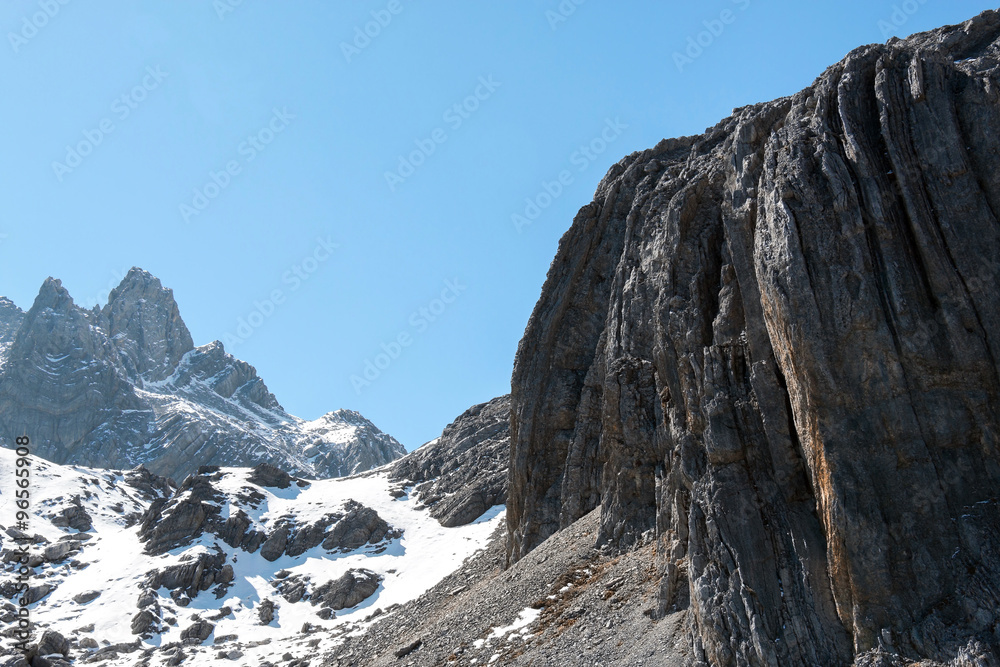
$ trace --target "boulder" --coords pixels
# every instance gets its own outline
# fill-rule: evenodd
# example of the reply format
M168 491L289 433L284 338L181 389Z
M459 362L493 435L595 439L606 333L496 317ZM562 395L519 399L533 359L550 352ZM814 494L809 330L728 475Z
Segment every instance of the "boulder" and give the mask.
M261 463L254 467L248 479L248 481L259 486L283 489L290 488L292 481L292 477L288 474L274 465L267 463Z
M196 640L200 643L208 639L214 631L215 626L207 621L197 621L190 626L182 631L181 636L181 640Z
M99 591L87 591L89 592L80 593L73 597L73 601L79 604L86 604L100 597L102 593Z
M333 611L353 607L359 604L375 593L379 588L381 581L381 576L367 569L351 569L339 578L316 588L312 593L310 599L311 603Z

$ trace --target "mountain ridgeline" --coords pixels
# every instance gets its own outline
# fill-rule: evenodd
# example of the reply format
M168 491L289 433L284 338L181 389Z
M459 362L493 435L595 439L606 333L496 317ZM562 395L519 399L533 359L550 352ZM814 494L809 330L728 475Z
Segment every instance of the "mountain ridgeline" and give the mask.
M660 586L654 617L685 609L694 662L716 666L909 665L923 659L958 665L996 665L1000 649L1000 294L1000 14L988 12L964 24L857 49L795 96L743 108L702 135L666 140L613 166L563 239L516 357L513 382L507 559L519 561L550 536L600 506L599 543L625 548L655 538Z
M218 341L196 348L171 292L146 271L133 268L109 297L108 305L87 310L77 307L59 280L46 279L31 309L24 313L7 299L0 299L0 443L10 447L17 435L30 435L36 454L54 462L124 470L142 464L155 473L181 479L205 465L253 466L266 461L294 474L322 478L350 475L389 463L406 453L402 445L356 412L334 411L312 422L287 414L252 366L229 355Z

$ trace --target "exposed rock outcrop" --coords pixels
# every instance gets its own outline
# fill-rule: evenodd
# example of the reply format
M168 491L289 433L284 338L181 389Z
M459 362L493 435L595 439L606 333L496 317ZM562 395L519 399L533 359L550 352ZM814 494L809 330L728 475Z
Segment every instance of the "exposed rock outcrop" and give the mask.
M189 544L206 530L210 519L216 518L220 512L221 497L211 484L210 480L201 475L189 475L171 498L154 500L149 509L144 513L139 532L139 539L146 543L146 551L152 555L162 554L175 548Z
M989 12L962 25L858 49L796 96L741 109L702 136L667 141L615 164L563 239L517 354L512 385L508 556L517 561L555 531L601 506L600 542L623 547L655 536L662 584L659 613L689 605L688 626L697 659L712 666L881 664L879 655L942 661L1000 650L1000 510L996 498L1000 482L1000 294L1000 139L1000 14Z
M174 373L184 355L194 349L192 338L180 315L172 290L163 288L159 280L147 272L133 267L119 285L110 293L108 303L100 312L99 324L118 348L120 358L130 377L141 385L143 380L162 381Z
M15 334L22 324L24 317L24 312L11 301L5 297L0 297L0 366L2 366L6 357L7 350L13 342Z
M320 607L319 616L325 619L332 618L336 611L356 606L374 594L380 586L382 579L377 573L362 568L349 570L338 578L317 586L313 586L308 576L294 575L272 581L271 584L286 601L293 604L303 600L309 601L311 605Z
M352 500L343 503L341 508L309 523L299 522L292 516L281 516L266 525L251 520L246 510L256 508L264 498L261 488L253 485L254 481L279 490L291 486L293 478L273 466L261 465L253 469L246 478L247 482L237 493L228 495L215 487L227 474L212 466L203 466L196 475L189 475L169 497L154 495L149 507L141 517L138 535L149 555L160 555L179 547L187 546L206 534L213 534L230 546L254 554L259 548L261 557L272 563L284 555L296 557L318 546L329 552L354 550L369 545L377 552L385 548L389 541L401 537L402 531L394 529L374 510ZM174 577L172 583L152 584L153 589L163 585L170 589L186 590L191 597L213 584L200 577L203 569L205 576L222 568L225 559L214 564L200 564L197 577L192 568L183 568L180 578ZM157 484L156 491L167 484L154 480L136 482L143 488ZM229 508L225 515L221 509L228 504ZM194 583L182 583L194 577Z
M213 553L201 552L184 562L148 573L146 580L147 589L154 591L162 587L176 593L182 593L193 599L200 593L216 585L216 598L222 598L234 578L233 566L226 564L226 556L221 550Z
M415 484L421 501L431 507L431 513L443 526L452 527L472 523L491 507L506 503L509 451L510 397L504 396L470 408L444 430L441 437L423 446L397 462L391 468L392 479L406 485Z
M282 470L270 464L264 463L256 465L247 481L259 486L283 489L289 488L292 482L291 476Z
M55 515L51 519L52 524L59 527L70 528L82 532L89 531L92 527L92 519L86 509L82 506L82 502L79 496L74 496L68 506L63 508Z
M314 605L318 604L321 608L335 611L356 606L368 598L376 592L381 582L381 576L369 570L363 569L351 569L336 580L330 581L318 587L312 592L311 601Z

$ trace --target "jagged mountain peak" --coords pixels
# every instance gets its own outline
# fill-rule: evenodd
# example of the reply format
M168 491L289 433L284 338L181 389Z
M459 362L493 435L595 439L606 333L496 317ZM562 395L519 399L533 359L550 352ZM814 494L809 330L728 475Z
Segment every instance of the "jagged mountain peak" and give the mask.
M137 267L130 270L102 308L80 309L58 279L46 279L32 308L26 315L6 299L0 306L0 444L11 446L13 434L32 433L37 454L56 462L125 469L142 463L155 473L180 479L204 465L219 464L252 466L265 461L304 476L322 478L357 473L388 463L406 453L402 445L355 412L332 413L316 426L286 413L252 365L230 355L219 340L196 348L172 293L155 276Z
M124 362L131 375L138 380L159 381L169 377L176 369L182 357L194 348L192 337L182 319L171 289L163 287L159 279L141 268L133 267L118 286L110 293L108 304L100 311L101 325L121 350Z
M33 304L29 310L29 314L48 308L59 311L65 311L76 307L71 296L68 291L63 285L61 280L48 276L41 286Z

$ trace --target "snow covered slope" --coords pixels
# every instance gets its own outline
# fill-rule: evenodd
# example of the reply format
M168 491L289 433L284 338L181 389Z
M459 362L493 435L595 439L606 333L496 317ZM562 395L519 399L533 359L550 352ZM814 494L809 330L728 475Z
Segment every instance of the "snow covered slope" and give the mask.
M406 454L402 445L356 412L334 411L312 422L287 414L252 366L229 355L219 341L195 348L170 290L145 271L133 268L110 296L106 307L89 311L77 307L59 281L48 278L27 314L0 297L0 445L10 447L15 436L27 434L35 444L35 454L57 463L126 469L142 464L158 474L181 479L204 465L252 466L265 461L297 474L320 479L347 475L381 466Z
M385 469L350 478L312 481L293 478L266 464L253 469L207 467L176 486L142 468L125 472L57 465L32 457L32 517L25 535L13 529L15 510L10 484L0 485L0 542L6 563L0 579L0 592L7 601L14 597L13 551L19 537L35 536L32 543L31 618L38 632L51 628L70 640L70 661L101 658L104 665L135 665L147 656L149 665L204 664L223 659L237 665L278 664L287 653L298 659L328 650L436 584L482 547L504 519L504 506L493 507L469 525L444 528L410 490L390 480ZM14 480L15 453L0 448L0 480ZM0 620L10 629L15 605L0 599ZM8 648L15 642L9 635L0 640Z

